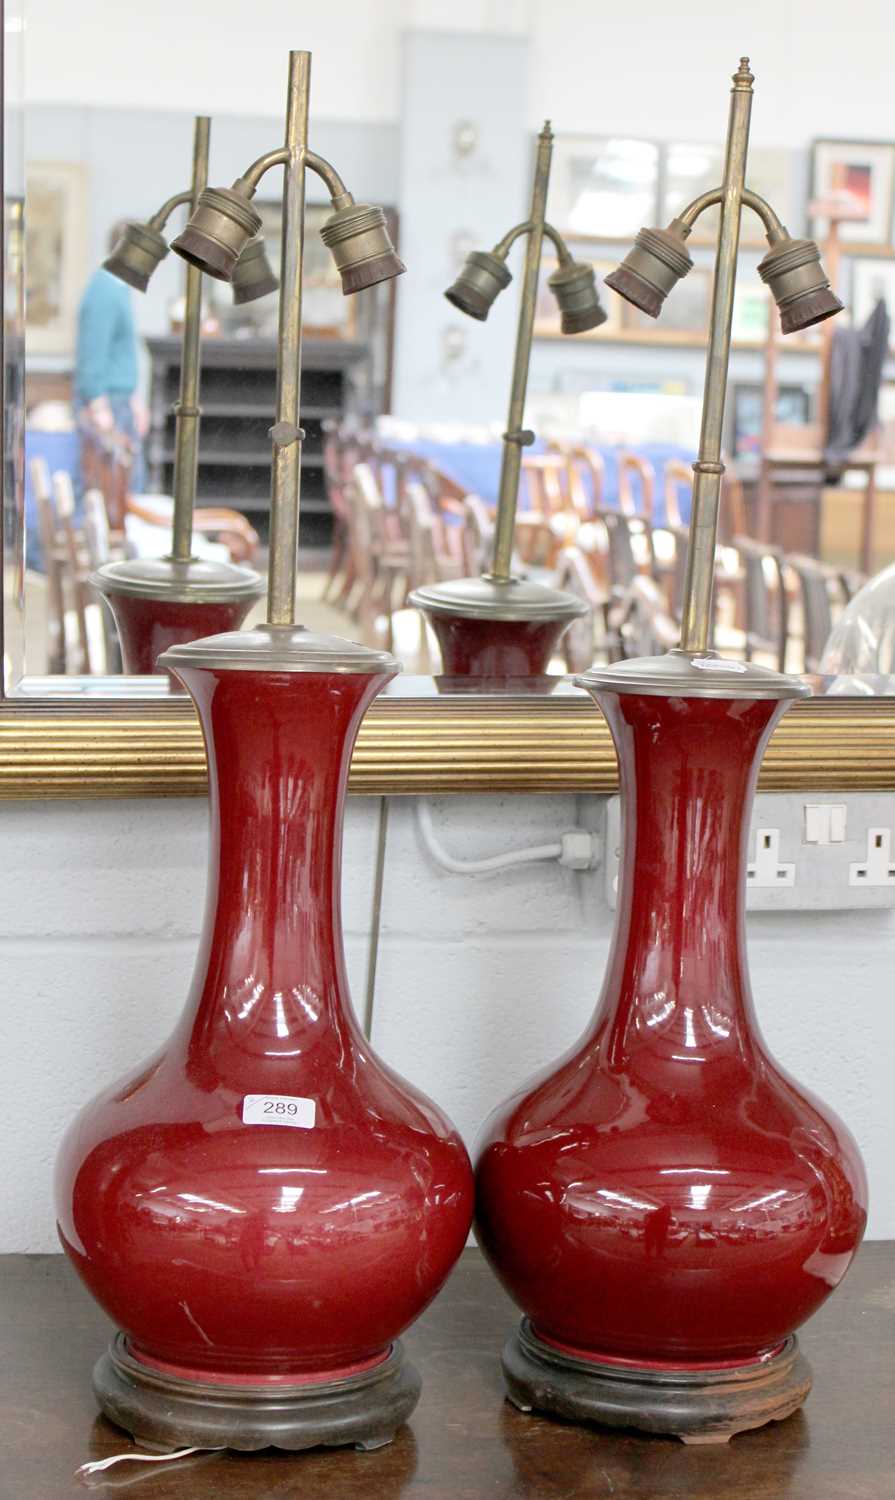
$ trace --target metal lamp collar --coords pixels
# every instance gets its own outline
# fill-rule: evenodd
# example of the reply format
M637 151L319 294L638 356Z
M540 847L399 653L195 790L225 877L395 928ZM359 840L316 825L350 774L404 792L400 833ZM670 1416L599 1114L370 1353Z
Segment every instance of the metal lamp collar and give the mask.
M752 663L723 658L713 652L689 652L677 648L661 656L625 660L606 666L595 666L573 679L576 685L590 691L686 698L790 700L810 696L810 686L801 680Z
M180 668L253 671L268 673L290 673L392 675L401 670L401 664L392 654L325 634L317 633L295 624L275 625L266 622L250 630L228 632L172 647L159 657L159 664L176 672Z
M88 583L103 595L119 595L164 601L169 603L208 604L260 598L264 591L264 581L254 570L230 563L193 558L184 559L166 558L129 559L104 565L89 576Z
M444 582L437 585L419 587L410 594L408 603L433 615L464 619L542 623L572 621L588 611L585 603L569 593L513 576L504 579L485 574L479 577Z

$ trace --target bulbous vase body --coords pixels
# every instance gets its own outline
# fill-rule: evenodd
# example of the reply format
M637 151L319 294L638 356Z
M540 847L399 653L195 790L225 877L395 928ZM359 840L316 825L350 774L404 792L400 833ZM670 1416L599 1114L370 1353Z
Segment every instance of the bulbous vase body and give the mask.
M437 1293L464 1244L471 1216L473 1179L464 1146L443 1114L378 1060L356 1024L347 989L340 924L341 826L349 757L362 713L388 675L189 668L181 673L200 711L208 748L212 815L211 864L206 920L190 999L174 1035L151 1060L89 1103L66 1134L58 1159L57 1212L62 1244L88 1289L126 1335L130 1359L183 1380L263 1385L344 1379L385 1359L393 1341ZM350 1439L310 1434L282 1446Z
M594 691L612 730L620 762L624 827L624 858L613 948L597 1013L585 1034L560 1063L522 1088L487 1121L477 1151L477 1235L499 1278L527 1315L537 1339L571 1356L576 1373L588 1360L669 1371L741 1365L769 1359L839 1283L856 1251L866 1220L866 1181L855 1142L837 1118L788 1076L769 1055L754 1017L744 950L744 887L751 800L761 754L783 704L765 700L681 697ZM784 1415L803 1399L808 1385L787 1406L768 1415Z

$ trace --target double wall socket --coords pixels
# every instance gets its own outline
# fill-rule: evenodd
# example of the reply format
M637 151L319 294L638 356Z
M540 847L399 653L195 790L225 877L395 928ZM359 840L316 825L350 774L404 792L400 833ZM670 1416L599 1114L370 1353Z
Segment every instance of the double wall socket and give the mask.
M754 910L827 910L895 907L895 793L818 794L760 793L755 800L748 847L747 908ZM607 803L605 878L607 899L611 908L616 906L620 857L620 803L616 796Z

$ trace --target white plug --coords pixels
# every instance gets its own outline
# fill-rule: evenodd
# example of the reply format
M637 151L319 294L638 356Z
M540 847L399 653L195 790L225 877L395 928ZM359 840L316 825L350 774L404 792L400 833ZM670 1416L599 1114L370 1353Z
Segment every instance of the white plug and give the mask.
M599 863L601 849L599 837L595 834L576 829L565 833L561 837L562 852L559 857L559 863L565 867L577 870L584 870L596 867Z

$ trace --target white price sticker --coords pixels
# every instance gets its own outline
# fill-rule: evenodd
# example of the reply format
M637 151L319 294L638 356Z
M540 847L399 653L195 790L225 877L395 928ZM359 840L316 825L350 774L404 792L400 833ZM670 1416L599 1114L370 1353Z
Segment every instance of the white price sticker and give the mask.
M288 1126L306 1129L314 1129L316 1112L316 1101L307 1098L281 1095L249 1095L244 1098L242 1110L242 1122L248 1125L267 1125Z

